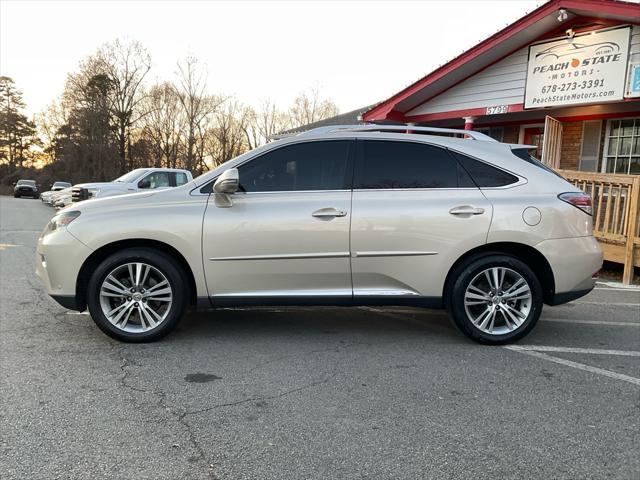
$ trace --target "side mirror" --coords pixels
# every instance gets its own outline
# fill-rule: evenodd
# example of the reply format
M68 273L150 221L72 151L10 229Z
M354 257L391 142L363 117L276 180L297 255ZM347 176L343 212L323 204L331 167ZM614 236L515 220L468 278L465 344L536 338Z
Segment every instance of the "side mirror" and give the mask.
M138 184L138 188L143 189L147 189L151 187L151 184L149 180L141 180Z
M222 173L218 178L214 184L213 189L214 193L221 194L232 194L238 191L239 187L239 173L237 168L231 168Z

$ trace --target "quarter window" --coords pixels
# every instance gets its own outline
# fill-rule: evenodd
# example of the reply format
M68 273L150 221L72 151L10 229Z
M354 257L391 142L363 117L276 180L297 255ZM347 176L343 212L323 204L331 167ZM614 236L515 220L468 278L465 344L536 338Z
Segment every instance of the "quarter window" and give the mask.
M429 145L413 142L364 140L362 152L356 166L354 188L361 189L401 189L424 188L455 188L459 187L458 178L458 168L456 162L445 149Z
M239 167L240 190L250 192L302 191L317 190L338 190L350 188L348 180L350 168L348 168L349 146L352 142L348 140L339 140L335 141L326 141L306 142L282 147L268 152Z
M455 157L468 173L471 177L476 185L481 188L499 187L508 185L518 182L518 177L497 168L464 155L457 152L452 152Z

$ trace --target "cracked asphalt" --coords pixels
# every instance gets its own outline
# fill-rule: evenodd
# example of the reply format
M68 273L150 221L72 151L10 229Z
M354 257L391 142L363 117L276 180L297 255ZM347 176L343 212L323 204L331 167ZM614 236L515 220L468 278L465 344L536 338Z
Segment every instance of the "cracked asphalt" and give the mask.
M0 478L7 479L453 479L477 478L632 479L640 478L640 356L635 355L640 348L640 291L601 288L571 304L545 309L540 324L519 346L529 348L558 347L534 357L521 350L475 345L456 332L442 312L414 309L347 309L335 308L226 310L188 315L175 332L162 342L143 345L118 344L101 333L86 314L71 314L48 298L34 273L34 249L38 234L54 211L37 201L0 197L0 433L1 437Z

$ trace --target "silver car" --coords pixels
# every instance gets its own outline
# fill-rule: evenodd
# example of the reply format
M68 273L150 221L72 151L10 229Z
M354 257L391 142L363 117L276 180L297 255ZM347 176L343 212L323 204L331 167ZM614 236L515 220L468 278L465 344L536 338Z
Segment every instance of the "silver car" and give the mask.
M593 288L603 255L592 233L591 198L529 155L527 146L502 144L478 132L418 127L388 126L345 126L318 129L271 143L236 158L180 187L73 204L59 212L42 232L37 249L37 271L50 295L65 307L81 311L87 308L98 327L114 338L130 342L155 341L171 331L188 308L271 305L405 305L447 309L456 326L467 336L482 343L498 344L519 340L535 326L544 304L555 305L583 296Z

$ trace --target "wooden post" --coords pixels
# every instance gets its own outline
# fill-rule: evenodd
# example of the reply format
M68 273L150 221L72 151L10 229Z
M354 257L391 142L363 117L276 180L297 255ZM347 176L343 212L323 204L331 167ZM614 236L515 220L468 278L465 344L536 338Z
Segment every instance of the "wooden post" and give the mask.
M630 206L626 232L626 242L625 257L623 275L623 284L629 284L633 281L634 265L634 241L640 218L639 219L640 199L640 177L637 177L633 180L632 189L630 193Z

